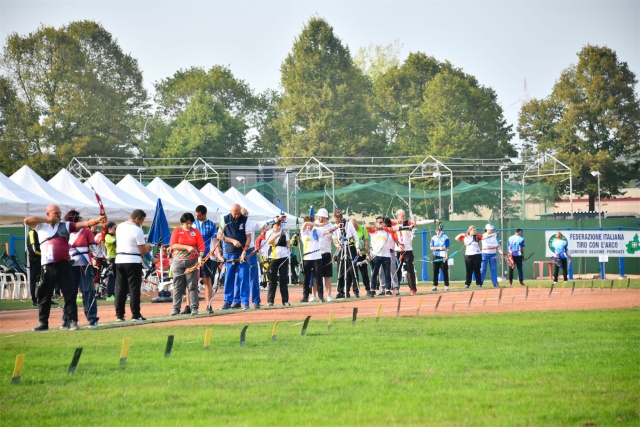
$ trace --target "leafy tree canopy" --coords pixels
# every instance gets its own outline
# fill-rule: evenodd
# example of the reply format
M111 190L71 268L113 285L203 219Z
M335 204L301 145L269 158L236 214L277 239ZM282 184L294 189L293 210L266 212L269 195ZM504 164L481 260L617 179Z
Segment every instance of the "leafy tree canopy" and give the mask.
M573 177L573 190L576 195L589 195L589 210L595 210L595 199L597 195L597 179L591 172L596 171L600 172L602 195L606 197L620 195L624 184L637 178L640 164L640 105L634 88L637 83L636 75L630 71L626 62L620 61L614 51L606 47L587 45L578 54L578 63L564 70L549 96L542 100L532 100L523 106L519 118L518 130L528 149L540 153L550 153L571 168ZM568 181L563 181L556 186L558 194L568 194Z
M91 21L77 21L58 29L44 26L24 37L14 32L8 37L0 59L0 64L7 77L4 102L12 102L17 107L7 114L6 121L20 126L6 125L5 130L17 148L13 152L15 160L29 164L45 176L55 173L75 156L126 156L132 153L137 143L135 128L148 96L142 85L142 76L136 60L123 52L111 35L100 25Z
M354 64L349 51L333 33L333 28L321 18L311 18L294 43L292 51L287 57L281 67L283 93L276 106L276 125L281 139L279 150L282 157L337 156L361 156L373 153L379 146L374 139L375 124L367 104L371 84Z

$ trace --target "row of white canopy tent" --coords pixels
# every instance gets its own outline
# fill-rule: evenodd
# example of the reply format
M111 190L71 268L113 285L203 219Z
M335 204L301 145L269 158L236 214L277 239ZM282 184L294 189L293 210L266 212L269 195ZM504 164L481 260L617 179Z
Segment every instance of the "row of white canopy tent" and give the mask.
M134 209L143 209L147 214L147 223L150 223L154 215L157 199L161 199L167 219L171 225L177 225L182 214L186 212L194 212L196 206L203 205L207 207L209 219L217 222L225 215L229 213L231 205L236 203L248 209L250 218L259 221L269 220L280 214L280 209L254 189L245 195L232 187L224 193L210 183L199 190L185 179L174 189L157 176L146 187L129 174L115 184L98 171L83 183L64 168L47 182L26 165L9 177L0 172L0 222L22 221L27 215L44 216L48 204L55 203L65 213L72 209L78 210L83 218L91 218L99 216L99 206L96 199L96 193L100 197L109 220L115 222L126 221ZM286 229L296 228L296 217L287 214Z

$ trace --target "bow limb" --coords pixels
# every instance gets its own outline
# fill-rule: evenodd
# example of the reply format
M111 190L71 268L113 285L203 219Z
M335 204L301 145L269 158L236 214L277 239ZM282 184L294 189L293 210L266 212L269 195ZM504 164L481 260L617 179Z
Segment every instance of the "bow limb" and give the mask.
M102 219L101 225L102 229L100 235L103 241L107 233L107 223L108 225L106 211L102 202L101 198L97 192L91 184L87 181L89 185L93 191L97 202L99 207L99 214Z

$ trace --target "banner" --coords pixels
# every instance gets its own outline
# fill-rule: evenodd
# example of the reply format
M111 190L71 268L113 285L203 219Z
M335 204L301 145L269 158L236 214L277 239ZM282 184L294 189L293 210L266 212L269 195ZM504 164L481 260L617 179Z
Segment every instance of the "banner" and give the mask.
M568 242L568 249L570 257L599 257L603 256L614 257L640 257L640 240L638 231L592 230L575 230L567 231L560 231L563 235L563 239ZM553 255L551 243L555 238L557 231L545 231L546 253L547 258Z

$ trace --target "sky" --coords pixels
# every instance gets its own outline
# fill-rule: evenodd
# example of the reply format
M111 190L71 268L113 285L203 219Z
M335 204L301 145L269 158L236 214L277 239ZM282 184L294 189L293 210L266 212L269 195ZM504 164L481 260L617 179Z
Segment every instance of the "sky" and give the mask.
M243 80L257 92L280 88L280 67L306 23L315 16L325 19L334 29L334 34L354 53L371 45L385 46L398 41L401 45L400 61L404 61L410 52L422 52L441 61L448 61L495 91L508 124L516 126L519 108L524 98L547 98L563 70L577 63L577 54L586 44L606 46L616 51L619 61L626 62L636 78L640 78L640 0L503 0L499 1L477 0L458 1L350 0L288 0L180 0L87 0L81 1L59 0L0 0L0 38L4 47L8 35L15 32L25 36L42 25L59 27L77 20L93 20L99 22L118 42L124 52L137 59L147 88L153 94L153 83L172 76L177 71L195 66L207 69L215 65L227 65L236 78Z

